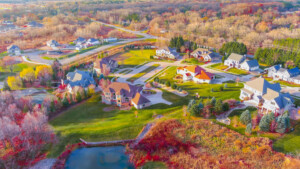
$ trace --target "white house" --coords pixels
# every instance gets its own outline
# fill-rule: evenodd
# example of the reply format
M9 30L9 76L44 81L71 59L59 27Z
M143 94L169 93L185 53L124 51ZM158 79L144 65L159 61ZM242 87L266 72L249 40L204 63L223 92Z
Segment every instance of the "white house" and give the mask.
M163 48L157 49L156 52L156 56L153 57L156 58L162 58L177 59L179 56L179 54L177 53L175 48L165 47Z
M7 47L7 52L12 55L21 55L21 49L17 46L15 45L11 45Z
M86 39L81 37L78 37L74 42L73 40L74 44L79 45L83 45L86 41Z
M201 60L205 62L211 61L218 60L220 59L220 55L216 53L211 50L204 48L199 48L195 50L190 54L190 55L195 58Z
M292 69L281 68L281 65L276 65L266 69L267 73L268 73L268 77L270 77L274 79L275 80L281 80L297 84L300 84L300 71L298 67L296 67Z
M181 74L183 77L183 81L193 81L197 83L211 83L212 80L215 79L215 75L208 72L204 69L198 66L192 65L194 66L190 66L178 67L177 70L177 74Z
M54 48L60 46L60 45L57 41L53 40L49 40L48 42L47 40L47 46Z
M246 57L247 56L239 55L241 54L231 53L231 55L224 61L224 65L235 68L240 68L242 63L245 61Z
M259 69L259 65L257 60L255 59L252 60L244 61L241 65L240 69L243 69L249 71L255 71Z
M103 42L110 43L115 42L119 41L117 40L119 39L110 37L108 38L103 39Z
M102 44L100 42L100 41L94 38L91 38L90 40L89 38L85 44L85 47L93 46Z
M273 84L270 83L261 77L248 82L244 83L244 88L241 89L240 98L242 100L250 100L258 106L261 106L262 110L268 112L270 111L274 113L281 113L286 110L289 110L293 105L293 100L292 98L289 94L281 93L281 88L279 83Z
M131 100L131 104L137 109L142 109L151 105L150 99L149 101L146 97L145 97L139 93L136 93L135 97Z

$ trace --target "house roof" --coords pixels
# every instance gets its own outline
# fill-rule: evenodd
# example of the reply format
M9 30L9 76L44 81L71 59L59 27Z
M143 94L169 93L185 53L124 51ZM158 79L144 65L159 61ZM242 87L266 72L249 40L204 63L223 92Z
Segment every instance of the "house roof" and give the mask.
M239 54L234 53L230 53L232 54L227 58L229 59L237 61L241 61L242 60L244 56Z
M113 66L117 61L112 59L108 57L104 57L106 58L102 58L101 60L96 60L95 63L94 68L102 69L104 64L105 65L106 65L110 67L114 67Z
M275 71L278 71L281 67L281 65L279 64L277 65L275 65L271 67L265 69L267 69L267 70L271 69L275 69Z
M89 72L85 71L76 70L73 72L69 72L67 75L67 80L64 81L65 84L69 84L72 87L79 86L84 87L84 88L89 86L89 85L93 84L95 85L96 83L93 78L93 77Z
M139 93L136 93L135 97L132 99L133 100L131 101L137 105L146 104L144 103L148 103L151 101L149 100L145 97Z
M198 79L211 80L211 79L213 75L214 74L212 74L208 72L206 72L202 70L201 73L198 74L194 77Z
M272 100L274 100L280 109L284 108L288 101L294 102L292 101L294 101L292 97L291 98L290 94L286 93L282 93L275 91L271 89L267 89L267 92L264 96L263 94L263 99L271 101Z
M298 67L294 67L296 68L289 69L288 72L291 76L294 76L299 74L300 72Z
M251 60L245 62L247 63L249 67L255 67L259 66L258 61L255 59Z
M47 44L57 44L59 43L55 40L51 40L47 41Z
M188 66L184 67L184 68L193 73L200 73L203 69L205 72L205 70L197 65L191 65L193 66Z
M208 54L212 53L209 49L203 48L198 48L191 53L192 54L196 54L200 55L204 54Z
M132 98L134 97L136 93L140 92L142 89L142 87L138 87L133 85L127 84L129 83L114 82L112 83L103 90L105 92L111 93L115 93L117 95L124 95L126 97L132 97Z
M11 45L7 47L7 50L15 50L18 49L16 50L20 49L17 45Z
M89 40L88 38L88 42L97 42L98 40L94 38L90 38Z
M82 37L79 37L74 41L78 42L82 42L86 41L86 39Z
M250 87L264 94L266 93L268 88L278 92L282 91L281 90L281 88L279 83L272 84L265 80L264 78L260 77L251 81L246 82L245 84Z

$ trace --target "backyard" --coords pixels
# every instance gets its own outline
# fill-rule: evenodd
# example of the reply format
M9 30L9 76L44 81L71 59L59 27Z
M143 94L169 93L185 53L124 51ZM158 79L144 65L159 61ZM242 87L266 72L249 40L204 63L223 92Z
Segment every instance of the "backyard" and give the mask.
M210 65L209 68L210 68L224 72L229 73L235 74L238 75L248 75L249 73L247 71L235 68L231 68L226 71L223 71L229 67L225 65L222 64L224 63L218 63L216 64Z
M132 78L127 79L128 82L131 82L136 80L148 73L160 66L159 64L153 64L153 65L147 68L131 77Z
M152 61L153 60L149 57L155 55L155 50L151 49L145 49L143 50L130 50L127 52L118 55L114 58L118 61L119 65L122 65L123 68L128 67L135 67L138 65L143 64L143 63Z

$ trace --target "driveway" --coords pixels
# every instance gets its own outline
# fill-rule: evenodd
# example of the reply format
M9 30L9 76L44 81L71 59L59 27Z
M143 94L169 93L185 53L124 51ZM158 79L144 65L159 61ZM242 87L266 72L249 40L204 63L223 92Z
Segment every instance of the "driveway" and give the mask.
M160 104L158 103L163 103L169 105L170 105L173 103L168 101L164 99L163 100L162 94L164 93L160 90L155 88L151 89L153 90L157 93L156 94L150 95L144 95L145 97L151 101L151 105Z

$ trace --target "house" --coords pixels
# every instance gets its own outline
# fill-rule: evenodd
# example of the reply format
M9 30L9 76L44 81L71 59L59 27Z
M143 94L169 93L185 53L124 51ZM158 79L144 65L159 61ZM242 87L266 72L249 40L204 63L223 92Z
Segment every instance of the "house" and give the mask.
M190 54L190 55L195 58L205 62L212 61L214 61L220 59L220 55L208 49L204 48L199 48L195 50Z
M177 74L181 74L183 77L183 81L193 81L197 83L211 83L212 80L215 79L215 75L206 71L206 70L198 66L192 65L194 66L190 66L178 67L177 70Z
M242 100L250 100L258 106L260 106L263 111L277 113L281 113L285 111L285 110L289 110L293 105L293 101L294 102L292 98L289 94L281 93L281 88L279 83L273 84L270 83L263 78L261 77L256 79L255 79L244 84L244 88L241 89L240 98Z
M240 68L242 63L245 61L246 57L242 55L234 53L230 53L232 54L225 60L224 65L234 68Z
M29 22L27 25L28 27L37 28L42 28L44 25L35 21L31 21L33 22Z
M86 47L91 46L99 45L100 43L100 41L96 39L92 38L90 40L89 38L85 44Z
M244 61L241 65L240 69L243 69L249 71L255 71L259 69L259 65L257 60L255 59L252 60Z
M269 77L273 78L275 80L281 80L297 84L300 84L300 71L298 67L297 67L290 69L282 68L281 65L276 65L266 69L268 76Z
M104 89L103 88L102 99L102 103L113 105L117 105L119 107L133 106L139 109L146 107L150 105L150 101L146 98L140 94L142 90L142 87L131 85L127 83L115 82L113 82Z
M53 40L49 40L48 42L47 40L47 46L54 48L52 47L58 47L60 45L57 41Z
M98 74L104 73L103 72L103 68L107 68L109 72L117 68L118 67L118 63L117 61L107 57L105 58L103 58L100 60L97 59L94 63L94 69L97 73Z
M86 41L86 39L82 37L78 37L74 42L74 44L79 45L83 45Z
M78 44L75 46L75 50L79 51L83 49L84 48L86 47L80 44Z
M11 21L6 20L1 23L4 25L13 25L13 22Z
M175 48L165 47L163 48L157 49L156 52L156 56L153 57L156 58L164 58L173 59L177 59L179 56L179 54L177 53Z
M94 79L92 74L90 72L84 71L76 70L73 72L69 72L66 76L67 79L63 81L62 80L62 85L67 85L67 88L70 93L72 93L74 87L77 86L84 87L82 88L86 89L91 85L96 85L96 83Z
M50 55L59 55L63 53L62 51L58 50L51 50L47 51L47 54Z
M110 37L108 38L103 39L103 42L109 43L116 42L117 42L117 40L119 39Z
M11 45L7 47L7 52L12 55L21 55L21 51L19 47L15 45Z
M139 93L136 93L136 95L132 100L131 102L133 106L137 109L142 109L151 105L151 102L145 97Z

